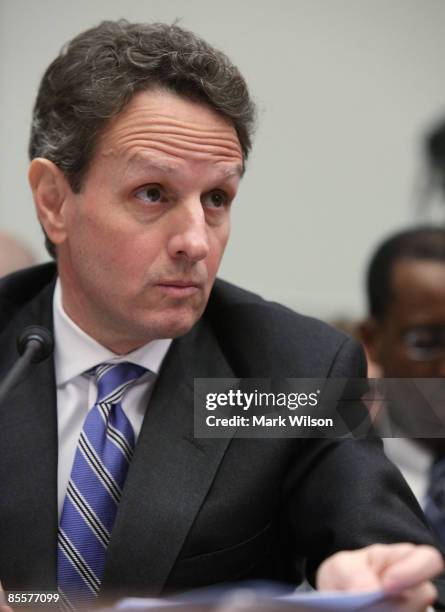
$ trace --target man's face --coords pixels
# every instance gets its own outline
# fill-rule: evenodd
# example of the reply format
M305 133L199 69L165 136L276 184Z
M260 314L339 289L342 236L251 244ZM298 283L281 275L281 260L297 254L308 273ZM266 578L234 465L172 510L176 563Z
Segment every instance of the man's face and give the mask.
M383 376L390 378L400 378L407 377L418 378L441 377L445 376L445 349L438 350L433 358L422 358L422 353L426 357L437 336L436 329L445 328L445 262L430 260L401 259L394 265L391 276L392 298L383 320L378 322L373 321L373 330L368 339L367 346L372 358L382 367Z
M80 193L74 195L70 190L62 209L65 237L58 246L58 262L65 310L80 327L104 345L119 353L126 353L155 338L175 337L186 333L200 317L206 305L229 235L230 205L236 194L243 166L242 152L234 127L210 108L168 92L157 90L137 94L126 107L109 125L99 141Z

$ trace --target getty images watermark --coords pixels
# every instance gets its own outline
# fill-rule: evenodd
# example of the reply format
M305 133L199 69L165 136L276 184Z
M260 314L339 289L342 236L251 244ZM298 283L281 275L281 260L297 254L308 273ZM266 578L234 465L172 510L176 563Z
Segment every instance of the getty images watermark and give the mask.
M194 379L194 435L198 438L226 438L234 436L246 438L274 438L278 437L303 438L364 438L376 430L383 437L445 437L445 383L444 379L262 379L201 379Z
M291 412L303 407L317 407L321 390L308 393L293 392L289 393L280 392L276 393L260 391L256 389L252 392L244 392L239 389L230 389L226 392L210 393L206 394L205 406L207 411L214 411L220 408L230 407L241 410L245 413L250 410L267 409L287 409L290 413L278 414L273 416L269 413L253 414L248 416L235 414L229 417L223 417L212 414L206 415L206 426L211 427L224 426L251 427L305 427L309 426L332 427L334 423L332 418L319 418L307 415L293 414Z

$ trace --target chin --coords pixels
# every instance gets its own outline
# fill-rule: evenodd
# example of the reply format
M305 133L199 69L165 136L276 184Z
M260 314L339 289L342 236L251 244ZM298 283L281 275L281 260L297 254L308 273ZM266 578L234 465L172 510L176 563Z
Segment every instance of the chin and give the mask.
M187 311L183 312L163 313L157 322L152 321L149 327L153 328L155 337L160 338L176 338L185 335L195 324L199 320L201 313Z

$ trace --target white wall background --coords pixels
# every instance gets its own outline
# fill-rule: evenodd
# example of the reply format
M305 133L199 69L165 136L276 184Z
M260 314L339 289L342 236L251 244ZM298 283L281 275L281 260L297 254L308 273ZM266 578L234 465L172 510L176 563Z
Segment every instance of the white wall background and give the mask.
M245 74L260 109L258 130L248 170L233 209L233 233L220 276L298 309L324 318L341 314L360 315L363 307L362 277L366 261L375 244L389 232L413 221L413 195L420 168L422 134L445 111L445 2L441 0L107 0L0 0L0 99L1 103L0 226L27 240L41 260L46 258L26 179L28 134L31 110L41 74L66 40L101 20L124 17L135 21L179 21L225 51Z

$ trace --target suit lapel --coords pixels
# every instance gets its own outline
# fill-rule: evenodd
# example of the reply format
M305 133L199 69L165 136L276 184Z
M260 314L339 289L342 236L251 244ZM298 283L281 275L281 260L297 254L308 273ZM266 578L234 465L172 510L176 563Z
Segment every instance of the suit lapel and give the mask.
M0 408L0 445L1 451L0 476L2 499L0 521L0 557L1 577L5 586L12 589L15 585L53 589L55 585L56 565L57 518L57 424L56 399L53 362L52 357L41 363L34 365L27 376L20 382ZM52 330L52 296L54 285L51 284L15 317L0 336L0 381L17 358L16 339L26 325L43 325Z
M115 584L134 588L143 587L154 595L160 593L210 487L229 443L231 439L217 439L195 440L193 436L193 377L232 377L233 373L226 361L217 342L203 319L189 334L173 343L157 380L138 441L135 454L131 464L108 551L103 584L104 589Z

